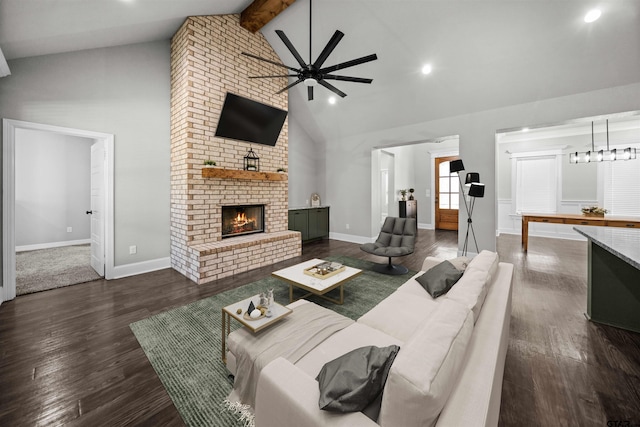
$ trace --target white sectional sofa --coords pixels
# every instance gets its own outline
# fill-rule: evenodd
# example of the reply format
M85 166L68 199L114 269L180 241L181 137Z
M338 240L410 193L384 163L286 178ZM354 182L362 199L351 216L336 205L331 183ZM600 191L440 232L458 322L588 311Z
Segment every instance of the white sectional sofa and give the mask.
M312 426L441 426L494 426L498 423L503 374L509 333L513 264L499 263L497 253L483 251L470 261L464 274L447 294L434 300L416 280L424 271L417 274L354 323L329 337L294 364L283 358L277 358L262 369L257 383L255 407L255 422L257 427ZM354 349L369 345L381 346L398 345L400 350L390 369L376 421L359 412L342 414L320 410L318 406L319 386L315 379L324 364ZM427 270L442 261L429 257L424 261L423 270ZM233 353L228 354L228 365L232 373L235 365ZM308 303L299 301L290 306Z

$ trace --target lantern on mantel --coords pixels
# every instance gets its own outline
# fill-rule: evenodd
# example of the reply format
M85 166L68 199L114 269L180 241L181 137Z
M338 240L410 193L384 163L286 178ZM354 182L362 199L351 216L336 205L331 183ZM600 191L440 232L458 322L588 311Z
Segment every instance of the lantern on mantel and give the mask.
M251 147L247 154L244 158L244 170L249 171L259 171L259 162L260 160L256 153L253 151Z

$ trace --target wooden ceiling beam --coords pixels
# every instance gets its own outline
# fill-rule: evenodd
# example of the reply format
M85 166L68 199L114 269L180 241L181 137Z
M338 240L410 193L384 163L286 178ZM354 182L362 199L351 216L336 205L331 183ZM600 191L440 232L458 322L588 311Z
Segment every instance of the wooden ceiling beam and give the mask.
M279 14L296 0L254 0L245 10L241 12L240 25L254 34Z

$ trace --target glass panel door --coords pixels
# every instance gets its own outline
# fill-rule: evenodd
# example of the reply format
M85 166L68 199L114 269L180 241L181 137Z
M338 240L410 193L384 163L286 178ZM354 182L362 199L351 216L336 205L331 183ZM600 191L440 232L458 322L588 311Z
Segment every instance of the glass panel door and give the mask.
M437 171L436 182L436 206L435 210L436 224L435 229L458 230L459 189L458 173L450 173L450 161L458 158L456 157L443 157L435 159L435 170Z

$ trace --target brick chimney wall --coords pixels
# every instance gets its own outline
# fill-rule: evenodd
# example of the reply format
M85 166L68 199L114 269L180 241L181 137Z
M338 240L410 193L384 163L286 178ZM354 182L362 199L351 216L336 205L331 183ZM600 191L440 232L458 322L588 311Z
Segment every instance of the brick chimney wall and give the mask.
M202 178L203 160L215 160L218 168L242 170L245 155L251 147L260 158L260 172L276 172L277 168L288 168L288 120L284 125L275 147L215 137L215 131L227 91L288 111L288 93L274 94L287 85L287 78L261 79L249 79L248 76L282 74L282 68L244 56L240 52L248 52L276 62L281 61L261 33L253 34L239 26L239 15L189 17L173 37L171 46L171 266L197 283L203 283L301 255L300 233L288 231L288 181ZM221 205L265 204L265 233L221 240Z

